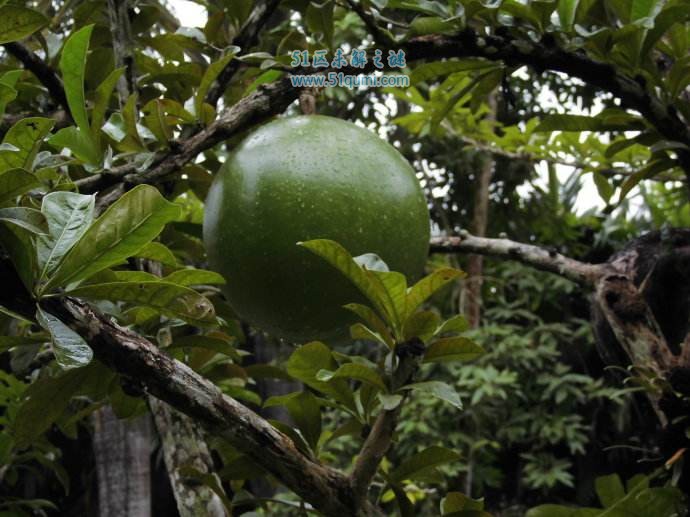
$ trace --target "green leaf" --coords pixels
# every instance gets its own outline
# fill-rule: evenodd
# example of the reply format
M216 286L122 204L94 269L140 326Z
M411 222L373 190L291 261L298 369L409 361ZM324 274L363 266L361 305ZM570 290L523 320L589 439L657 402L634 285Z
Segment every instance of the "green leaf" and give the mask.
M8 208L0 208L0 221L7 222L21 227L35 234L43 234L48 232L48 226L46 220L42 213L36 209L21 207L10 207Z
M397 394L393 394L379 393L378 397L384 410L390 411L398 407L402 401L403 397Z
M389 473L388 478L392 484L397 484L407 479L412 480L416 477L421 475L432 469L441 465L457 461L460 459L460 454L452 450L442 447L432 446L404 460L399 466Z
M579 0L558 0L557 10L561 26L564 30L569 31L572 29L579 4Z
M213 351L230 357L239 362L241 359L237 351L232 345L232 341L227 340L205 335L191 335L174 338L173 342L168 348L172 349L179 348L200 348Z
M125 282L127 281L85 285L68 291L69 295L90 299L101 300L120 301L148 307L156 310L167 317L178 318L193 324L207 324L215 322L215 313L212 303L206 298L192 289L167 282L159 281Z
M118 81L126 69L125 66L112 71L100 84L96 90L94 104L91 115L91 127L92 137L97 141L100 134L100 130L104 123L106 114L110 101L111 96Z
M71 115L79 128L84 135L88 135L90 130L86 107L84 91L84 75L90 38L94 25L88 25L73 33L67 40L64 45L59 65L63 80L65 92Z
M48 135L54 124L54 120L40 117L28 117L20 120L13 125L3 139L3 144L10 144L18 150L0 150L0 171L8 171L12 169L32 169L35 157L46 135Z
M435 311L418 311L409 316L405 323L403 333L404 340L409 340L414 337L417 337L426 342L432 337L440 322L440 317Z
M427 349L424 356L423 362L427 363L434 362L467 361L473 360L485 353L483 348L469 339L464 337L450 337L446 338L442 338L432 343Z
M462 409L462 403L458 394L454 388L444 382L438 381L427 381L425 382L415 383L404 386L402 389L415 391L431 395L444 401L449 403L459 409Z
M50 333L52 339L53 349L57 363L64 369L68 369L77 368L89 364L93 357L93 352L82 337L66 325L56 317L44 311L38 306L36 316L38 322L44 329Z
M605 508L612 506L620 500L624 498L626 494L621 478L616 474L609 475L596 478L595 483L595 489L600 501Z
M575 508L552 504L544 504L528 510L525 517L598 517L602 512L602 510L583 508Z
M69 149L76 158L85 163L97 165L101 162L101 154L90 134L73 125L60 130L48 139L49 144L59 150L65 149Z
M499 65L493 62L481 59L466 58L465 59L438 61L420 65L415 68L410 75L410 79L413 84L448 75L455 73L488 68L495 68Z
M47 24L49 20L42 14L35 10L13 4L0 6L0 44L12 42L20 40L32 34L42 27Z
M16 99L18 93L16 89L13 87L3 83L0 80L0 117L2 117L5 113L7 105L15 99Z
M392 348L393 344L389 345L383 337L379 333L374 331L366 326L360 323L356 323L350 327L350 335L353 340L361 340L377 342L387 347Z
M300 347L293 352L287 362L286 368L289 375L310 387L327 395L340 402L348 408L354 409L355 405L353 395L346 380L340 379L333 379L327 382L319 381L316 377L319 370L337 370L337 364L330 350L321 342L311 342Z
M370 307L356 303L351 303L344 306L347 309L359 316L367 325L372 330L382 338L387 346L392 349L394 345L394 341L386 325Z
M453 514L456 512L467 511L467 510L480 511L484 509L484 503L482 499L476 500L471 498L460 492L448 492L441 502L441 507L442 515ZM487 512L485 515L490 516ZM479 517L480 513L476 515Z
M133 255L134 256L160 262L161 264L173 267L178 267L178 262L171 250L160 242L151 242L147 244Z
M398 317L394 303L379 277L372 271L365 270L356 263L348 252L341 245L334 241L325 239L318 239L305 242L297 243L324 259L343 274L347 278L364 294L378 312L391 323L394 328L398 325Z
M310 391L303 391L285 395L272 397L266 400L264 404L264 408L280 405L286 406L290 416L305 439L312 451L316 451L322 430L321 415L321 407L317 398Z
M184 286L201 285L212 285L225 284L225 280L222 276L215 272L206 270L189 268L187 269L181 269L170 274L163 279L163 281Z
M84 233L93 221L95 201L95 195L83 195L71 192L60 191L49 193L43 198L41 210L48 223L48 234L40 237L36 240L37 250L37 263L39 270L39 284L44 282L55 270L67 252L71 249Z
M165 200L156 188L146 185L140 185L125 194L109 207L89 228L77 243L68 253L52 277L45 286L44 292L54 287L80 281L99 271L119 263L136 254L162 231L165 224L179 217L180 207Z
M321 381L328 381L335 378L345 378L355 380L369 384L383 392L387 391L386 385L380 375L371 368L362 364L354 363L346 363L339 367L335 372L323 369L317 372L316 378Z
M28 446L42 434L60 417L67 407L70 400L77 392L89 374L89 368L78 368L66 372L56 377L41 377L29 386L25 393L27 399L20 407L17 414L14 429L14 433L19 449Z
M469 324L467 320L464 315L460 314L450 318L441 324L441 326L437 328L434 334L437 335L441 335L447 333L458 333L463 332L469 329Z
M334 25L333 12L335 3L330 0L320 2L311 1L307 7L305 15L307 26L312 33L318 33L323 34L323 41L330 49L333 45L333 39Z
M33 174L21 169L12 169L0 174L0 203L5 203L12 200L28 191L40 186L40 181Z
M406 304L403 320L407 319L419 306L437 291L450 282L466 276L462 271L451 268L440 268L422 279L408 290Z
M668 158L663 158L651 161L644 167L626 178L621 187L618 203L622 202L630 191L638 184L642 181L653 177L659 173L672 168L676 165L675 161Z
M562 131L568 132L573 131L577 132L582 131L618 131L637 130L644 129L639 118L632 116L612 118L599 115L595 117L580 115L556 114L552 114L544 117L534 131L539 132Z
M630 21L633 22L640 19L655 15L664 4L664 0L632 0L630 15Z
M23 284L28 292L32 292L34 281L35 252L34 251L33 240L30 233L20 227L9 227L4 225L0 225L0 242L4 250L9 256Z
M239 51L239 47L234 46L230 49L218 60L210 64L207 68L202 78L196 93L194 102L195 114L198 120L201 118L203 103L210 88L218 76Z

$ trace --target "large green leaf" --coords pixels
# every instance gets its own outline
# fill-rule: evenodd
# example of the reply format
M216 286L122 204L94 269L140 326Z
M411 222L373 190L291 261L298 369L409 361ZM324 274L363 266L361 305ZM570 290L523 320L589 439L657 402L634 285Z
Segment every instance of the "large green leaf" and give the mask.
M72 192L61 191L50 193L43 198L41 210L47 221L49 230L48 234L39 237L36 242L37 250L37 263L39 270L39 284L45 282L54 271L64 256L75 244L88 228L93 221L95 201L95 196L78 194Z
M49 144L60 150L69 149L76 158L85 163L96 165L100 163L101 159L101 154L96 144L89 133L82 130L78 127L70 126L60 130L48 139Z
M13 226L0 225L0 243L12 262L27 291L29 292L33 291L35 270L35 255L32 235L21 227Z
M423 361L428 363L433 362L468 361L475 359L485 353L483 348L469 339L464 337L448 337L437 340L428 347L425 353Z
M479 59L466 58L466 59L439 61L423 64L416 67L411 73L410 78L412 84L448 75L459 72L488 68L495 68L498 66L495 62Z
M385 343L389 348L393 348L394 344L394 341L388 329L385 324L375 312L368 306L356 303L351 303L343 306L357 315L366 323L368 327L382 337Z
M579 4L579 0L558 0L557 10L561 25L566 31L571 30L574 22Z
M38 11L14 4L0 6L0 44L16 41L20 40L32 34L45 25L49 20L42 14Z
M394 302L379 277L374 272L363 269L343 247L335 241L324 239L318 239L300 243L298 243L324 259L343 274L347 278L362 292L382 316L387 319L394 327L399 323Z
M60 285L78 282L99 271L119 263L134 255L158 235L166 224L179 216L181 207L165 200L158 190L151 186L141 185L126 193L105 211L89 228L64 258L54 275L45 286L44 291Z
M36 176L22 169L13 169L0 174L0 203L4 203L12 200L22 194L39 186L40 182Z
M17 149L16 151L7 149L0 150L0 171L8 171L11 169L32 169L33 162L43 140L50 131L55 123L54 120L40 117L28 117L20 120L13 125L3 139L3 144L8 144Z
M240 50L239 47L233 46L219 59L208 66L202 78L199 86L195 95L194 102L195 114L198 119L202 119L203 104L207 94L211 86L222 71L234 57L236 53Z
M451 268L440 268L423 278L410 288L407 297L404 315L405 320L425 301L437 291L447 284L452 281L467 276L462 271Z
M437 329L440 322L440 317L435 311L418 311L409 316L405 322L403 330L403 337L405 341L417 337L426 342L431 338Z
M21 227L35 234L42 234L47 233L48 227L45 218L41 212L33 208L21 207L9 207L7 208L0 208L0 221L7 222Z
M389 473L388 477L391 483L397 484L407 479L413 480L417 476L423 474L427 471L441 465L459 460L460 454L452 450L442 447L432 446L404 460L399 466Z
M97 140L100 134L100 130L104 123L107 110L113 91L118 81L126 69L123 67L114 70L105 78L97 88L95 94L95 100L91 115L91 132L94 139Z
M121 301L152 308L164 315L173 318L178 318L193 324L207 324L215 322L215 313L212 303L206 298L190 288L162 281L152 281L130 282L124 281L85 285L68 291L69 295L90 299L100 300Z
M84 76L89 45L93 25L88 25L73 33L67 40L64 45L59 65L60 70L62 74L66 97L72 117L81 131L85 136L89 134L90 129L86 106L84 90Z
M595 479L595 489L600 501L604 507L609 507L614 505L619 500L625 497L625 489L621 480L617 474L610 474L612 475L602 476Z
M41 377L29 386L25 393L27 400L20 406L15 421L14 434L18 447L25 447L29 445L44 432L60 417L67 407L70 400L77 392L87 378L90 368L78 368L63 373L56 377Z
M415 391L431 395L444 401L449 403L459 409L462 409L462 403L456 390L447 383L439 381L428 381L410 384L409 384L400 389Z
M84 366L91 362L93 356L93 352L82 337L56 317L38 307L36 315L37 321L44 329L50 333L53 345L53 349L57 363L64 369L70 369Z
M330 396L349 408L354 409L355 405L352 392L344 379L333 379L327 382L318 380L317 373L321 370L335 370L338 366L331 352L325 344L318 342L311 342L296 349L287 361L286 368L289 375L314 389Z
M345 378L355 380L369 384L374 387L383 392L387 391L386 385L380 375L371 368L363 364L353 363L347 363L340 366L336 371L324 370L317 371L316 379L323 381L328 381L337 378Z
M176 271L163 278L163 281L184 286L201 285L210 285L225 284L225 280L222 276L215 272L206 270L198 269L189 268Z
M316 451L317 445L321 435L321 408L318 399L310 391L303 391L280 396L275 396L266 400L264 404L265 408L277 406L281 405L286 407L292 419L297 427L312 450Z

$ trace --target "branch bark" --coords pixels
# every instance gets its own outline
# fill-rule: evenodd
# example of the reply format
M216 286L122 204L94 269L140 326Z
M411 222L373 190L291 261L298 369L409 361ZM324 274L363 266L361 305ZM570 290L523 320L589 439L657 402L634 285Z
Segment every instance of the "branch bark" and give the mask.
M72 327L89 342L99 360L132 382L139 385L149 393L173 406L204 426L210 432L225 439L278 479L294 492L326 515L354 516L375 514L373 507L367 503L360 507L355 505L349 480L340 473L311 459L299 451L290 439L246 407L221 392L214 384L200 376L186 365L162 353L148 340L114 323L87 304L75 299L65 297L44 301L45 308L55 314Z
M478 237L462 231L461 236L431 238L430 253L472 253L513 260L527 264L538 269L554 273L569 279L581 285L593 287L595 283L607 270L607 264L592 264L581 262L563 255L553 250L549 250L533 245L521 243L503 238L494 238Z
M27 47L21 43L17 42L3 44L7 52L21 62L27 70L31 71L46 88L55 103L61 106L69 113L69 110L63 85L61 80L57 73L45 62L41 59Z

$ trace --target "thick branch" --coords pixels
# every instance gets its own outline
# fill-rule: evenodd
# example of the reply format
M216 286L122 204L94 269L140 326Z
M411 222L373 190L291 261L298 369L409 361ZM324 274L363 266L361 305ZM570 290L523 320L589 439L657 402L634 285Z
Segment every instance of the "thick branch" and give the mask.
M25 68L32 72L47 89L50 95L56 103L69 112L69 108L67 102L65 93L62 82L57 73L47 64L29 49L19 42L4 43L4 46L7 52L21 62Z
M171 150L161 154L151 167L142 173L137 173L134 165L125 165L106 172L89 176L75 182L81 193L91 193L102 190L121 182L127 187L145 183L155 183L162 180L170 174L176 172L202 152L229 138L258 124L283 111L298 97L300 89L292 87L288 79L284 79L275 83L260 88L225 111L218 119L183 142L173 146Z
M315 461L301 453L290 439L253 412L233 399L224 395L214 384L200 376L186 365L162 353L148 340L114 323L83 302L66 297L60 300L55 299L45 302L46 309L56 314L85 338L91 345L97 358L132 382L141 385L146 391L186 414L212 433L225 439L282 482L302 498L327 515L365 515L371 512L368 507L357 509L353 503L348 479L338 472Z
M471 253L513 260L527 264L538 269L554 273L567 278L579 284L591 287L607 270L606 265L584 263L565 256L553 250L549 250L533 245L516 242L505 238L493 238L477 237L464 232L462 236L432 238L430 248L431 253Z
M279 4L281 0L265 0L257 3L239 33L234 39L232 44L241 48L245 53L258 42L259 33ZM219 99L223 95L228 84L240 66L240 62L236 60L231 60L225 67L218 76L214 84L207 94L206 101L215 107Z

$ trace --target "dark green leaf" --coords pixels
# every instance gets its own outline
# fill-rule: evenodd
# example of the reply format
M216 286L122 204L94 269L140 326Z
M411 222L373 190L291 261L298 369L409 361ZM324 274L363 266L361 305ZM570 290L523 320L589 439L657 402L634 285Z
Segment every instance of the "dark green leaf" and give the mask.
M0 44L16 41L20 40L32 34L50 21L42 14L38 11L14 4L0 6Z
M9 207L7 208L0 208L0 221L7 222L21 227L35 234L45 234L48 230L48 226L45 218L41 212L35 209L22 207Z
M431 344L427 349L424 356L424 362L469 361L475 359L485 353L482 347L467 338L461 337L448 337L439 339Z
M21 169L13 169L0 174L0 203L4 203L13 200L18 196L40 185L40 181L33 174Z
M84 89L84 75L90 38L94 25L88 25L73 33L66 41L62 51L59 67L62 74L66 97L73 118L80 130L85 136L89 134L90 129L86 108Z
M3 139L3 144L10 144L18 150L0 150L0 171L8 171L12 169L32 169L34 159L44 138L50 131L54 124L54 120L45 118L35 117L28 117L20 120L13 125Z
M52 339L53 349L57 363L64 369L70 369L84 366L91 362L94 353L81 336L74 331L53 315L44 311L38 306L36 315L37 321L44 329L50 333Z
M335 378L345 378L367 383L383 392L387 391L386 385L381 377L377 372L365 365L356 363L346 363L339 367L335 372L327 370L319 370L316 375L316 378L321 381L328 381Z
M411 480L428 470L450 462L458 461L461 455L456 452L442 447L432 446L404 460L399 466L389 473L388 477L391 483L399 483L407 479Z

